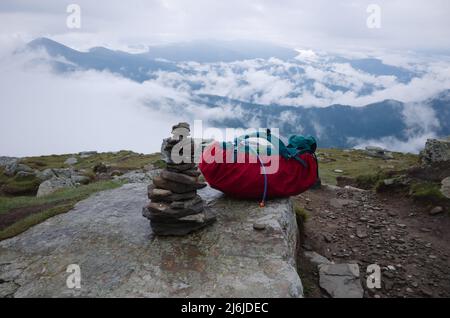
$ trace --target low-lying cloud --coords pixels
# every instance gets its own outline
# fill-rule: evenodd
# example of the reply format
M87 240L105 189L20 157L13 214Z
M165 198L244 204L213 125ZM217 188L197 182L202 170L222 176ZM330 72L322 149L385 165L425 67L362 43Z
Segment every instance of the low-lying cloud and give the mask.
M31 66L27 56L20 59L16 56L12 58L2 59L0 63L0 85L1 89L0 100L0 117L2 122L0 126L0 150L2 155L21 156L68 153L74 153L85 150L115 151L126 149L147 153L159 151L161 140L169 134L175 119L170 115L145 106L146 96L159 95L162 90L150 84L139 84L106 72L85 71L68 74L57 74L44 64ZM183 119L182 113L176 119Z
M185 72L158 71L152 79L139 83L109 72L82 70L70 73L57 73L50 66L49 61L68 62L57 58L51 58L44 52L25 52L13 54L18 43L7 43L0 52L0 117L2 121L0 128L0 155L23 156L57 153L73 153L85 150L112 151L127 149L146 153L159 151L161 140L169 135L172 124L182 121L204 120L207 128L209 119L222 120L242 117L244 110L221 100L213 109L207 106L195 97L201 94L217 95L252 103L315 107L322 107L337 104L361 106L388 99L396 99L407 103L403 115L407 130L403 139L388 136L377 140L351 140L356 146L375 145L398 151L416 152L422 148L427 138L434 137L439 124L436 114L427 105L418 103L450 87L450 62L431 60L404 64L417 76L408 81L403 82L394 76L378 76L358 70L347 63L331 61L325 56L309 51L300 55L297 61L286 61L274 58L267 60L258 59L223 63L178 63ZM260 128L260 119L256 116L247 120L248 127ZM287 110L279 118L281 125L294 119ZM319 139L325 131L318 121L314 127ZM310 134L302 126L297 133ZM366 91L367 86L373 89Z
M427 140L438 137L435 132L439 128L440 124L438 116L432 108L425 102L421 103L405 103L402 114L407 128L403 133L405 138L400 139L396 137L389 136L378 139L372 139L366 140L354 138L350 141L354 144L356 144L355 148L360 149L369 146L376 146L393 151L400 152L419 153L424 147Z
M421 101L431 97L444 90L450 88L450 62L440 61L429 61L411 65L412 79L405 82L393 75L374 75L354 68L348 63L340 63L332 61L328 61L328 57L322 57L320 61L307 59L298 62L286 61L274 58L267 60L262 59L239 61L228 63L182 63L178 65L186 71L182 73L162 71L156 74L156 79L149 80L165 87L172 87L189 94L208 94L222 96L247 102L262 104L273 104L293 106L318 107L324 107L334 104L339 104L355 106L362 106L389 99L393 99L408 103Z

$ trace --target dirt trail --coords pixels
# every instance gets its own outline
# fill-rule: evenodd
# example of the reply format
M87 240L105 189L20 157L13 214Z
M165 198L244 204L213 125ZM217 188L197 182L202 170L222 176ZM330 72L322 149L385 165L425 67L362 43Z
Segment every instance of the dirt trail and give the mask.
M326 186L313 190L295 198L299 206L304 207L310 216L304 227L304 237L300 260L300 271L307 295L311 297L326 297L325 293L319 289L317 268L302 255L305 250L313 250L338 264L356 261L360 266L362 284L365 290L364 297L450 297L450 218L448 214L430 216L426 208L413 203L408 198L377 194L371 191L362 191ZM370 290L366 286L366 267L371 264L379 264L382 269L382 288Z

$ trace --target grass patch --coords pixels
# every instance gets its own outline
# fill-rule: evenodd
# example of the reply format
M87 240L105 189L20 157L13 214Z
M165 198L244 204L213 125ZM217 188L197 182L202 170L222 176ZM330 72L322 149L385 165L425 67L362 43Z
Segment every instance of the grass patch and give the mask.
M48 209L43 211L39 213L34 214L27 217L0 231L0 241L6 239L13 237L25 231L31 227L40 223L51 217L55 216L59 214L67 212L73 208L77 201L74 202Z
M428 202L436 204L443 202L449 202L450 200L443 195L440 191L440 185L432 183L416 183L411 186L410 191L410 195L415 199L421 201Z
M14 209L23 208L48 204L52 204L52 208L48 208L19 220L13 224L0 231L0 240L12 237L23 232L32 226L40 223L49 218L58 214L64 213L72 209L76 203L86 198L92 194L100 191L117 188L122 185L122 183L111 181L102 181L75 188L62 189L48 196L39 198L33 197L20 197L8 198L0 197L0 216L5 215Z
M92 169L97 164L103 163L113 169L124 170L134 170L142 168L150 163L153 164L162 165L160 153L150 154L141 154L130 151L123 150L118 152L110 152L94 154L86 158L82 158L76 154L54 155L22 158L20 162L31 167L32 168L40 171L50 168L66 168L70 166L63 164L68 158L73 157L77 158L78 162L73 167L77 169Z
M356 177L356 182L358 186L359 187L365 189L371 189L377 186L377 184L385 178L382 175L378 174L368 174L366 175L361 175Z
M297 218L298 219L300 219L302 223L303 224L308 221L308 220L310 216L306 210L302 207L298 206L299 205L294 204L294 211Z
M319 165L319 174L323 183L337 185L336 177L341 176L355 178L362 176L361 181L372 184L374 176L386 174L392 171L400 171L411 167L418 163L418 156L413 154L394 153L394 159L386 160L379 158L370 157L362 150L349 150L345 151L341 149L318 149ZM337 173L333 171L337 169L342 170L344 173Z
M162 169L166 168L166 162L164 160L160 159L157 160L153 163L154 167L158 169Z
M48 156L30 157L24 158L20 160L20 163L24 164L32 168L33 169L39 170L43 170L49 168L61 168L68 167L63 163L72 155L50 155Z
M157 168L165 168L165 163L161 158L161 154L157 153L151 154L141 154L130 151L123 150L118 152L107 152L94 154L86 158L82 158L76 154L53 155L34 157L27 157L20 159L20 163L26 165L35 170L42 171L46 169L57 169L70 167L64 163L68 158L73 157L77 158L78 162L72 167L80 172L79 174L87 177L92 181L96 179L96 175L93 171L94 166L102 163L109 167L110 172L116 170L122 172L142 169L147 165L152 164ZM12 177L4 175L4 168L0 167L0 195L16 196L29 195L36 195L39 185L42 181L35 177L23 178Z
M35 195L38 189L41 182L39 179L34 176L29 176L23 177L16 176L2 180L1 192L7 195L15 195L13 196L22 195Z
M116 152L106 152L94 154L86 158L82 158L77 154L54 155L35 157L25 157L19 161L33 169L42 171L48 169L69 168L69 166L63 163L70 157L74 157L79 161L72 166L75 170L79 170L81 175L88 177L92 180L96 179L93 169L96 165L103 164L109 167L109 171L117 170L122 172L126 171L143 169L147 165L152 164L157 168L165 168L165 163L161 158L161 153L147 154L141 154L131 151L123 150ZM0 186L10 179L6 176L2 175L0 170Z
M314 287L314 283L309 280L310 279L304 279L306 278L302 277L302 281L304 297L307 298L309 298L313 296Z
M82 199L96 192L116 188L122 184L115 181L101 181L98 182L74 188L65 188L43 197L31 197L27 196L11 197L0 197L0 215L12 209L58 202L59 201L69 200L82 198Z

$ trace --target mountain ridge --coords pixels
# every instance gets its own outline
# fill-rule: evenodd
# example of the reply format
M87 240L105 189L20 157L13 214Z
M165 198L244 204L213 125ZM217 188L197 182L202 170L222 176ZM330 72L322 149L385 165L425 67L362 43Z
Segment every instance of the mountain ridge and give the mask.
M356 146L362 142L389 138L408 143L408 139L428 135L439 137L450 135L450 90L445 90L433 97L418 103L434 118L424 118L424 123L418 118L409 121L411 104L393 99L389 99L363 106L333 104L326 107L311 107L307 105L284 105L280 103L264 104L211 94L202 93L196 86L200 85L194 80L189 79L190 72L201 72L196 69L187 69L173 61L158 59L166 56L162 53L171 51L178 45L170 45L152 56L151 50L143 53L129 53L95 46L86 52L81 52L47 38L40 38L30 42L27 47L32 50L44 48L51 57L63 56L67 62L56 59L48 61L60 72L74 71L78 68L85 69L106 70L141 83L155 78L161 71L186 76L186 85L190 86L191 92L188 103L192 103L221 111L225 107L232 108L232 113L240 115L234 117L206 118L210 124L220 127L247 128L250 123L257 124L261 127L279 127L281 134L286 135L302 133L315 135L323 147L337 147L346 148ZM335 57L339 62L355 64L355 67L371 69L377 75L394 76L401 82L410 80L412 75L403 69L384 65L378 60L370 59L361 59L351 60ZM290 70L280 76L288 78L305 71L304 62L298 61L297 70ZM179 114L179 105L173 101L172 110L174 114ZM187 45L186 53L195 55L191 45ZM214 42L212 55L219 56L213 51L221 46ZM307 89L315 84L307 80L304 84ZM278 51L276 46L268 54ZM336 87L337 91L350 89ZM190 115L202 117L202 113ZM367 87L368 92L374 88ZM158 107L156 104L149 107ZM263 64L262 69L267 66ZM283 54L283 49L279 48ZM236 57L240 55L230 55Z

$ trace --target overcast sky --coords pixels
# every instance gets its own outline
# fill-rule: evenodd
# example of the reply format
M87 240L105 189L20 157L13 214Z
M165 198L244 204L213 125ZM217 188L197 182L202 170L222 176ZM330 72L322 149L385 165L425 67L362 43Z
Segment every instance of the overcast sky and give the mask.
M125 1L113 0L101 1L79 0L66 1L44 0L1 0L0 5L0 33L2 37L16 36L26 40L41 36L48 36L72 46L83 48L100 45L119 48L129 46L203 39L248 39L269 41L299 47L328 49L341 48L374 48L412 50L450 51L450 0L338 0L316 0L312 1L296 0L221 0L131 0ZM66 7L72 3L80 4L81 10L82 24L79 30L68 29L66 25ZM366 12L368 5L374 3L381 7L381 29L369 29L366 23L369 13Z

